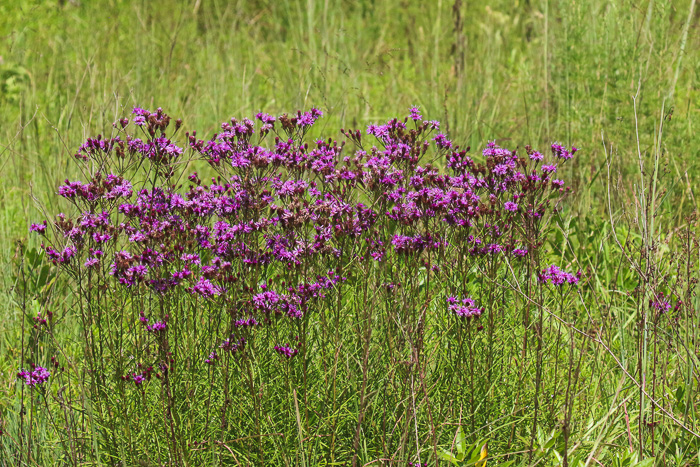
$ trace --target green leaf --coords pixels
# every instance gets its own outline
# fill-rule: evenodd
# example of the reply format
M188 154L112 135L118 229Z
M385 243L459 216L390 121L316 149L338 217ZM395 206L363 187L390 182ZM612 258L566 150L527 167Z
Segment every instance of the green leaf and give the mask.
M439 457L444 460L448 461L454 464L456 464L458 460L453 454L443 449L442 449L440 453L438 453Z
M459 426L456 436L456 445L457 451L460 456L463 456L465 452L466 446L466 439L462 426Z

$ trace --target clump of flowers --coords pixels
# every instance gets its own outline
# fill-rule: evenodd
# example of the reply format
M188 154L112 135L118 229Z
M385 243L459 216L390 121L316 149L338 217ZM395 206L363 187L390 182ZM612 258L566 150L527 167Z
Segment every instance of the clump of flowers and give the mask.
M449 311L453 313L458 317L467 319L474 318L481 316L483 309L476 306L475 301L471 298L467 297L460 300L458 297L450 296L447 299L448 307Z
M544 284L550 284L559 287L568 284L573 285L577 285L580 280L582 274L580 270L575 274L567 272L555 265L552 265L542 270L539 276L539 281Z
M309 137L324 112L318 109L273 116L260 112L253 118L232 118L222 123L216 133L202 140L195 131L179 134L183 124L159 108L154 111L135 107L130 118L117 120L112 136L89 138L74 155L82 180L66 179L56 191L69 210L29 227L40 236L45 257L76 284L82 306L75 307L99 351L86 354L89 379L86 391L131 385L162 398L163 418L169 420L175 407L184 406L183 399L192 389L182 370L208 376L209 390L226 392L233 383L244 379L252 394L261 394L250 368L264 358L291 359L313 347L306 339L321 318L350 319L345 305L362 303L368 316L377 311L352 295L365 285L368 297L383 296L388 307L404 312L401 319L385 321L406 327L404 335L420 332L424 323L403 298L419 294L429 302L456 290L467 295L466 283L452 284L455 264L468 270L477 263L494 272L514 258L520 266L529 263L542 242L531 234L541 230L544 218L569 191L554 175L578 150L554 144L549 158L527 146L520 153L489 142L481 152L473 155L440 132L440 122L425 120L416 106L404 117L369 125L363 130L341 130L347 141ZM449 314L468 321L490 312L468 297L450 293L446 302ZM581 278L552 266L540 272L540 282L555 285L576 284ZM43 383L50 375L44 368L19 373L32 386ZM38 314L37 327L51 323L50 315ZM396 346L413 345L421 340L400 338ZM444 307L427 304L424 310L445 312ZM294 344L279 343L284 336L297 336ZM207 404L215 404L218 397L205 397Z
M657 313L662 314L669 312L671 308L671 304L663 292L659 292L656 296L649 300L649 304Z
M286 344L278 345L274 346L274 350L281 356L287 359L291 359L299 353L298 347L292 347Z
M44 383L48 380L51 375L49 371L45 368L40 366L32 365L30 370L22 370L18 372L17 377L24 380L26 385L33 387L40 385Z
M362 131L341 131L358 147L354 154L343 156L344 146L330 139L304 143L304 137L324 112L317 109L275 117L259 112L254 120L235 118L221 124L221 131L208 140L198 139L195 131L187 134L184 148L167 135L172 119L160 108L153 112L136 106L131 119L135 133L130 133L128 117L115 122L116 136L87 139L75 155L90 178L85 182L66 180L57 193L75 207L78 214L72 218L60 213L53 222L32 223L30 230L46 236L48 229L56 233L42 246L53 263L107 284L111 279L136 294L149 293L163 298L181 291L195 299L221 304L240 310L230 315L229 329L248 328L271 323L272 315L301 319L330 291L341 287L346 279L333 270L336 259L383 262L389 257L416 259L435 254L525 258L533 248L514 225L538 223L553 197L563 190L563 182L552 178L559 164L571 159L578 149L552 143L553 164L544 164L545 156L526 146L526 158L491 141L482 152L483 164L473 159L439 130L439 122L424 120L417 106L410 109L409 117L367 126L366 133L375 144L364 143ZM296 270L297 283L275 288L266 282L258 287L246 283L248 271L272 268ZM195 171L187 176L190 186L180 193L171 182L186 161L204 160L218 175L207 185ZM462 318L479 317L483 311L469 298L449 297L449 311ZM552 265L540 274L540 281L557 285L577 283L579 278ZM151 323L142 312L139 317L147 332L158 334L168 329L168 318ZM447 172L421 160L430 147L446 164ZM127 178L133 169L145 170L152 183ZM221 348L237 351L246 342L228 339ZM272 145L262 145L269 134L276 135ZM432 273L441 274L439 264L431 264ZM183 124L175 121L175 134Z

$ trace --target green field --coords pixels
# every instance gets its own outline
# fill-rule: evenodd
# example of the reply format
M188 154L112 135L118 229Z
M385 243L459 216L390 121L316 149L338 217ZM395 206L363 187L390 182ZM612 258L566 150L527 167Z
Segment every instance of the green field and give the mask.
M696 193L700 193L700 138L700 7L693 1L575 1L389 0L171 1L0 1L0 271L0 465L409 465L475 465L471 457L488 441L488 465L698 465L700 459L699 299L695 296L700 260ZM45 386L54 396L36 396L27 416L19 414L30 399L16 373L27 365L25 347L47 357L59 341L79 366L84 344L71 286L38 252L41 239L28 233L29 225L68 208L55 194L62 180L80 175L72 156L87 137L110 134L113 123L136 107L161 108L206 140L219 130L219 122L263 112L278 115L316 107L324 111L312 134L344 141L340 128L363 129L418 107L425 118L442 121L441 130L478 160L489 140L524 154L526 144L544 152L554 141L581 149L559 174L573 189L548 226L539 262L583 271L582 287L565 297L539 297L528 322L532 299L518 290L530 282L497 268L484 280L482 269L455 272L483 292L486 309L498 309L497 320L481 317L487 332L468 335L470 364L451 357L467 352L442 346L454 328L431 307L420 390L380 336L366 337L374 319L363 315L362 286L344 302L355 318L340 322L332 340L319 329L316 356L278 380L281 366L266 364L249 369L251 382L232 406L226 428L184 414L171 446L161 417L145 414L136 401L133 409L145 422L122 439L118 422L105 427L96 421L76 387ZM48 339L35 342L31 328L38 310L50 310L65 318ZM682 305L654 319L652 302L662 293ZM44 410L61 389L70 401L61 409ZM61 431L70 418L76 423L67 438ZM305 382L292 390L293 371ZM68 406L82 422L65 415Z

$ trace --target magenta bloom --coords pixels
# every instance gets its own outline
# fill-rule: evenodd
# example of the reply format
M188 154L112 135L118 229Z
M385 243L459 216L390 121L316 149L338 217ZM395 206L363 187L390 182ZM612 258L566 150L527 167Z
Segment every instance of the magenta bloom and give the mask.
M213 365L217 362L216 361L220 359L219 355L217 354L216 350L215 350L210 353L208 357L204 360L206 364Z
M21 378L25 380L25 384L31 387L34 387L39 384L42 384L47 381L50 376L50 373L47 369L40 366L35 366L32 371L24 370L21 371L17 374L18 378Z
M158 321L151 325L147 325L147 329L149 332L156 333L163 331L167 329L167 323L163 321Z
M294 348L286 344L284 345L277 345L273 348L278 354L286 358L286 359L290 359L297 355L299 351L298 348Z
M513 202L507 201L509 202L504 203L504 209L511 212L517 212L518 210L518 204Z
M303 128L312 126L319 118L323 116L323 112L313 107L310 111L304 113L300 113L297 117L297 124Z
M527 249L517 248L512 251L513 256L514 256L518 258L522 258L524 257L528 254L528 250Z
M191 292L198 294L205 298L211 298L219 295L224 291L220 288L207 279L200 277L200 278L196 285L192 287Z
M47 223L46 221L42 221L44 222L40 224L32 223L30 226L30 232L36 232L43 235L46 231Z
M92 268L98 265L100 260L98 259L100 258L89 258L85 261L84 265L87 269Z
M415 106L410 109L410 118L415 121L418 121L423 120L418 107Z
M667 312L671 309L671 305L665 296L663 292L659 292L657 296L651 299L649 303L651 307L657 311L658 313L663 314Z
M566 147L557 143L551 145L552 152L555 157L566 160L571 159L578 149L576 147L572 146L571 150L567 150Z
M438 134L432 139L435 141L436 145L439 149L449 149L453 146L451 141L447 139L446 135L442 134Z
M581 277L581 271L578 271L575 275L564 271L554 264L542 270L538 278L540 282L545 284L550 283L555 286L562 286L566 284L577 285Z
M142 384L144 382L145 378L143 375L139 374L134 374L133 376L132 374L132 379L135 384L138 385Z
M449 311L453 312L457 317L462 318L469 319L473 317L478 318L483 313L483 309L476 306L475 301L468 297L460 300L458 297L450 296L447 299L448 307Z

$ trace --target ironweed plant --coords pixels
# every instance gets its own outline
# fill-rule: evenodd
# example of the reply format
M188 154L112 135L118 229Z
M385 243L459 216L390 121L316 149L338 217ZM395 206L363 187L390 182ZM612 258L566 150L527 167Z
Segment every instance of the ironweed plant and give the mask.
M66 210L29 228L42 238L43 257L58 270L58 281L70 289L64 309L40 309L27 332L17 386L22 385L23 405L14 453L20 464L51 460L75 465L91 462L119 465L300 464L381 462L412 466L440 462L455 442L454 427L463 424L472 437L503 414L494 409L511 401L516 422L498 431L504 440L523 435L534 444L538 427L562 424L567 443L583 349L576 346L574 331L548 318L543 306L554 303L563 316L582 276L573 266L544 265L541 252L561 200L570 192L556 173L578 150L553 143L547 156L528 146L521 153L490 144L474 159L440 131L440 122L425 120L416 107L405 117L359 130L341 130L347 142L311 137L322 112L317 109L274 117L260 112L254 119L230 119L210 139L201 139L163 111L134 108L132 116L115 122L112 135L88 139L74 155L82 180L67 180L57 188ZM567 372L567 380L545 381L543 354L549 338L567 340L554 372ZM38 446L31 440L37 430L51 431L58 444ZM74 325L70 338L59 338L56 329ZM536 381L534 394L523 391L525 379ZM671 306L658 294L658 309Z

